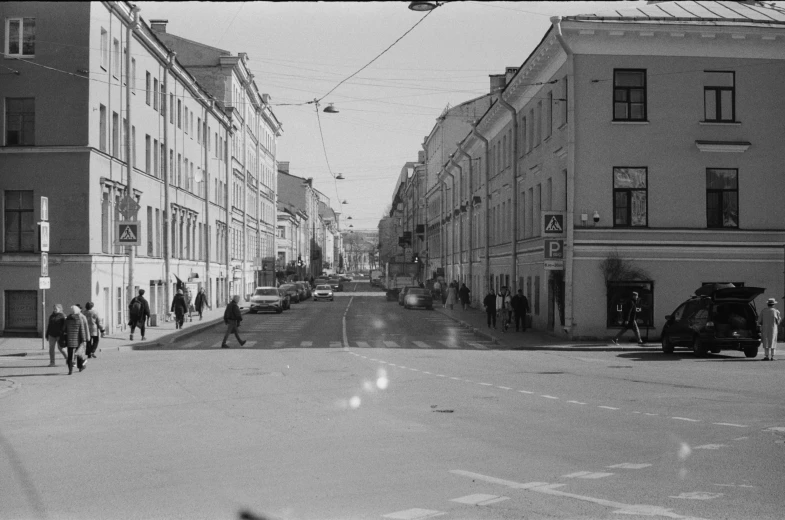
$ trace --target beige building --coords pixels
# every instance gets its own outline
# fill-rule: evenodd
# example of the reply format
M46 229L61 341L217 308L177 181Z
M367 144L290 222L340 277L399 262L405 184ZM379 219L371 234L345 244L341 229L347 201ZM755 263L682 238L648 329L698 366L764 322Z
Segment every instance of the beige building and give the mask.
M785 13L775 7L731 2L662 2L633 10L552 19L553 25L522 66L509 70L499 98L443 164L439 175L456 194L445 199L438 224L451 227L443 260L446 277L468 282L475 297L504 285L523 290L530 302L535 327L575 337L608 337L619 328L618 304L634 289L642 294L644 333L656 338L666 315L703 283L726 281L767 288L758 305L783 294L783 246L785 242L785 209L780 195L785 159L783 120L785 108L779 97L785 77Z

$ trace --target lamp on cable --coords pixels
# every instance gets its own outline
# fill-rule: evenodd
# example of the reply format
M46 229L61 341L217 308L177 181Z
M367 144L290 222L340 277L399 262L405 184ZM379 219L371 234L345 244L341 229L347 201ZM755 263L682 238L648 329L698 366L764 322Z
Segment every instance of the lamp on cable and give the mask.
M328 106L323 109L323 112L328 113L340 113L338 112L340 111L335 108L333 103L329 103Z
M442 5L447 2L431 1L411 1L408 7L411 10L420 12L424 12L431 11Z
M346 178L340 173L338 173L335 178L337 180L342 180Z
M348 204L347 200L343 200L342 203L343 204Z

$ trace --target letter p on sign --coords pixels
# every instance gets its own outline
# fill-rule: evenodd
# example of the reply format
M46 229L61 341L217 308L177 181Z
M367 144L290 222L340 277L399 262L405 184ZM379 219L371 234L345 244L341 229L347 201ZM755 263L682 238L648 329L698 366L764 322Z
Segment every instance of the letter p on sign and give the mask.
M564 243L564 239L544 239L544 259L563 259Z

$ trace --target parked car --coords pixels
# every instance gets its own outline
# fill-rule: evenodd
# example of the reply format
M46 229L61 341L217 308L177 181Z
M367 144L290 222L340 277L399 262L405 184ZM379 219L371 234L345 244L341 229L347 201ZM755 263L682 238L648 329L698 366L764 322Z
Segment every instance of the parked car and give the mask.
M279 288L285 291L289 296L291 303L300 303L300 292L298 288L292 283L287 284L282 284Z
M250 304L249 313L257 313L263 311L272 311L280 314L284 309L284 300L278 288L272 287L257 287L250 299Z
M311 289L308 283L303 281L299 281L294 283L295 286L298 287L300 295L300 301L308 300L311 296Z
M334 301L334 296L332 286L328 284L317 285L313 293L313 297L314 301L318 301L322 299L327 300Z
M762 287L736 287L731 284L708 284L695 291L695 295L680 305L670 314L665 316L666 322L661 332L662 349L664 353L672 353L675 346L685 346L692 349L696 355L705 355L709 352L718 353L724 350L741 350L749 358L756 357L760 343L760 327L758 323L758 314L753 300L766 290Z
M343 292L343 284L340 279L341 278L335 277L330 277L327 279L327 283L332 286L334 292Z
M422 307L433 311L433 299L429 289L414 287L416 288L409 288L403 299L403 305L405 309L409 309L418 307Z
M351 276L347 274L340 274L339 276L339 280L342 282L350 282L353 280L352 276Z
M402 306L404 305L404 301L405 297L409 290L416 288L415 286L406 286L402 288L398 294L398 304Z
M291 299L287 291L283 290L279 287L278 290L281 296L283 303L283 310L287 310L291 308Z
M328 278L326 277L321 276L314 279L313 286L314 288L319 285L329 284Z

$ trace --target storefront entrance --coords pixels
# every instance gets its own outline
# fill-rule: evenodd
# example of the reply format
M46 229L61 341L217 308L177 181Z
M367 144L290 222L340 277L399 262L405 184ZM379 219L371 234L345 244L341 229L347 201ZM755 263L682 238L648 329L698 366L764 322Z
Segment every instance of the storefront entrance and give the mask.
M37 312L38 306L38 291L21 291L5 290L5 320L4 335L11 335L17 334L26 335L37 335L38 316Z

